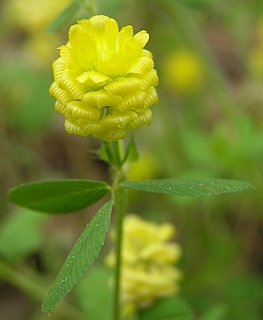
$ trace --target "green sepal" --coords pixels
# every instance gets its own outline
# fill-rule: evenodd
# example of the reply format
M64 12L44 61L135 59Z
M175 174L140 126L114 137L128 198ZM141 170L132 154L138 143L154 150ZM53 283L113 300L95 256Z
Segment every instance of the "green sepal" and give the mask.
M110 143L104 142L100 149L99 149L97 153L99 158L102 160L119 169L128 161L133 162L137 160L138 160L139 156L133 135L131 135L129 142L125 151L123 146L122 141L118 140L112 143Z
M253 188L250 183L243 181L234 180L214 179L162 179L158 180L131 181L120 182L120 186L125 188L143 191L150 192L183 196L207 196L216 195L235 192Z
M98 157L102 160L109 164L114 165L112 166L116 166L118 165L118 161L116 157L116 155L113 149L112 145L106 142L104 142L101 147L97 152Z
M112 189L108 184L100 181L86 180L77 180L71 179L69 180L55 180L35 182L16 187L11 190L8 195L11 202L17 205L45 213L57 213L61 214L66 213L75 212L91 205L96 202Z
M139 159L139 155L135 142L134 136L132 135L131 135L129 143L127 147L127 149L123 160L122 163L123 165L126 161L133 162L134 162L138 160Z
M42 311L45 313L49 313L53 310L55 306L62 298L66 294L76 285L94 261L98 255L104 242L106 233L109 227L110 219L112 208L112 200L103 205L93 218L84 231L76 243L69 255L50 289L42 306Z

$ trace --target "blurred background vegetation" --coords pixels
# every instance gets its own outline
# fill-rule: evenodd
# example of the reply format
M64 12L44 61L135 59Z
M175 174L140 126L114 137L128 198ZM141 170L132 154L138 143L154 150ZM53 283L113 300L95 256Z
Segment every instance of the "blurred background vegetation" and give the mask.
M161 222L172 221L177 227L177 240L184 249L180 267L184 274L180 296L191 305L197 320L259 320L263 318L263 112L263 3L259 0L112 0L96 2L97 13L114 17L121 27L128 24L134 25L135 32L145 29L150 33L150 41L146 48L152 51L160 79L158 90L160 103L153 107L153 121L151 127L142 127L135 132L135 138L142 157L131 169L130 179L139 179L197 177L224 178L246 180L255 186L255 190L231 195L201 199L158 196L135 192L130 193L129 210L148 219ZM67 134L64 130L64 118L53 110L54 99L49 96L48 89L52 81L51 63L58 57L57 47L67 41L68 27L78 19L90 16L89 1L51 0L7 0L0 3L0 102L0 293L0 320L36 320L47 319L46 315L41 314L40 307L49 286L59 270L72 246L98 207L94 206L78 214L62 216L49 216L15 207L8 202L7 193L10 188L22 183L45 179L82 178L108 180L108 168L97 157L95 152L101 141ZM69 295L49 319L104 319L90 309L104 293L105 273L96 272L97 292L88 278ZM100 264L109 246L106 242L99 259Z

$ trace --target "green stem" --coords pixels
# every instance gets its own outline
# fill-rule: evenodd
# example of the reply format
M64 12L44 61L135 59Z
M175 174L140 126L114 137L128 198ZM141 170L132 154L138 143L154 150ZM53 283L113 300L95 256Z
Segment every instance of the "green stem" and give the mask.
M37 280L32 278L37 278L33 275L32 277L24 275L13 268L6 263L0 260L0 279L4 279L4 280L25 293L33 299L41 303L44 299L46 294L46 290L40 283L40 281L35 281ZM62 301L58 307L55 314L59 320L60 318L71 320L71 319L78 320L84 320L84 316L76 309L65 302Z
M115 202L116 222L116 255L115 278L115 285L113 313L113 320L120 320L121 318L120 302L121 274L121 254L122 250L123 230L123 220L125 213L125 190L122 188L117 188L116 191L115 195L115 199L116 203Z
M114 170L113 184L112 189L112 199L114 203L116 220L115 222L116 238L115 251L116 261L114 277L115 281L114 295L113 310L113 320L121 320L120 288L121 290L121 255L122 249L123 227L123 220L125 213L126 202L125 195L125 190L117 185L122 181L125 180L125 176L122 170L122 163L124 148L123 141L121 140L113 143L113 147L111 150L113 151L115 162L112 166Z

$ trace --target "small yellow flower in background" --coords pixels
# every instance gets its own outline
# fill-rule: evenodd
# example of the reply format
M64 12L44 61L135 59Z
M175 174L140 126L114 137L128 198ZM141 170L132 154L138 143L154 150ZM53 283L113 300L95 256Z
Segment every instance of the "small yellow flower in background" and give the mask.
M71 0L30 0L26 1L18 0L8 0L6 6L5 14L8 22L12 27L13 30L18 29L16 30L24 35L23 39L23 49L30 62L37 62L37 64L46 68L54 60L56 51L54 48L56 48L62 40L62 35L58 33L47 33L46 30L56 17L58 15L68 6Z
M141 31L134 35L132 26L128 25L119 30L116 20L100 15L81 20L69 29L69 40L67 44L60 47L60 57L53 64L54 80L49 92L57 99L55 109L66 117L65 128L67 132L83 136L92 135L107 142L111 142L125 137L130 129L134 129L142 125L151 123L152 114L149 107L153 104L157 103L158 97L154 87L158 84L158 78L150 51L143 49L149 38L147 31Z
M250 71L253 76L257 77L262 80L263 78L263 19L261 19L258 23L257 28L255 31L257 34L257 41L253 47L250 50L248 58L248 66Z
M149 306L152 302L159 298L173 295L177 293L179 289L178 283L182 277L182 273L175 265L181 257L181 247L177 244L169 241L174 237L175 229L173 225L169 223L158 224L153 222L146 221L135 215L129 215L124 219L123 232L122 263L121 286L121 296L124 312L128 312L127 310L133 310ZM106 265L113 270L115 266L115 254L113 249L106 258ZM113 238L116 236L113 233Z
M263 46L258 46L260 47L253 48L250 53L249 56L248 63L249 61L249 67L251 74L259 78L263 79Z
M159 170L158 166L158 162L156 158L153 154L146 152L142 152L138 160L129 164L128 176L128 180L148 180L156 178L158 174Z
M37 0L39 1L33 0L22 1L20 0L9 0L7 5L7 9L9 13L11 19L15 20L15 23L28 33L33 34L40 32L47 28L48 26L55 18L72 0Z
M173 90L180 94L190 93L194 90L199 89L202 83L203 79L202 77L203 73L203 67L201 62L197 56L193 53L189 51L183 49L173 52L168 56L164 62L163 69L163 74L164 80L168 86Z

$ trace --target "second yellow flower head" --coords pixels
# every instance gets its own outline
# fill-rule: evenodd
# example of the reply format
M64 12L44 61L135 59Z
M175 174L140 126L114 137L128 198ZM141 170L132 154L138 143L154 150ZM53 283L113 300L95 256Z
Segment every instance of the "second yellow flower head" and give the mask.
M179 283L182 277L182 272L177 268L176 264L181 256L181 246L171 241L175 233L175 229L173 225L169 223L159 224L144 220L138 216L131 214L125 217L123 224L122 264L121 281L121 300L124 310L130 309L143 308L147 307L158 298L167 297L174 295L179 291ZM110 269L114 269L116 264L116 258L115 251L113 248L106 258L106 264ZM114 232L112 235L113 239L117 236Z
M92 135L107 142L111 142L125 137L130 129L134 129L144 124L150 124L152 116L150 106L158 101L158 97L154 87L158 84L158 78L150 51L143 49L149 38L147 31L141 31L134 35L132 26L127 26L119 30L116 20L100 15L81 20L69 29L69 40L67 44L60 47L60 57L53 63L54 81L50 88L50 92L56 99L55 109L66 117L65 126L67 132L83 136Z

